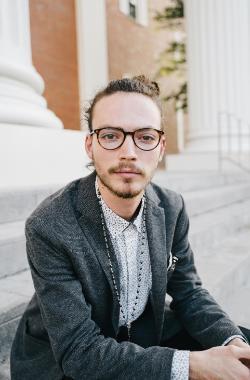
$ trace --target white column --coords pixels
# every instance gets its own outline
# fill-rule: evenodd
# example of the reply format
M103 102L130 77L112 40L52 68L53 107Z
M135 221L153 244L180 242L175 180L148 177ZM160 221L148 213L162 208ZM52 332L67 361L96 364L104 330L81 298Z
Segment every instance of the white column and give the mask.
M250 47L249 22L249 0L185 0L185 6L187 30L188 89L189 105L189 127L188 140L186 149L192 151L216 151L217 145L218 112L224 111L249 122L248 102L249 98L249 51Z
M79 83L80 95L80 106L84 105L85 102L93 98L93 97L97 91L107 84L108 78L108 62L107 41L106 18L106 4L105 0L94 0L88 1L76 0L76 12L77 34L78 60Z
M55 128L63 128L62 122L54 113L47 109L46 101L42 96L44 88L44 81L32 65L29 12L29 0L1 0L0 3L0 124L5 124L33 126Z

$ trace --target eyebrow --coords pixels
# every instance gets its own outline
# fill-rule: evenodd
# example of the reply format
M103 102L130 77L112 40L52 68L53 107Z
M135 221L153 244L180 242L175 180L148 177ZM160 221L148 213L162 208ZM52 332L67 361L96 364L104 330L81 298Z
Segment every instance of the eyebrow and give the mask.
M121 129L125 131L124 128L125 127L118 126L106 125L102 125L97 128L95 129L108 128L112 128ZM149 125L149 126L138 127L133 130L144 129L157 129L156 127L152 126Z

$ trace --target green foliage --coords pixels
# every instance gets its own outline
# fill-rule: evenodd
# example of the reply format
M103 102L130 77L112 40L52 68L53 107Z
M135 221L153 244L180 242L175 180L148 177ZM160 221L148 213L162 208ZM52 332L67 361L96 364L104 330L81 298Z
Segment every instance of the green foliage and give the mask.
M169 95L163 98L164 101L167 101L174 100L176 105L176 110L181 109L185 110L186 111L188 107L187 100L187 84L186 82L182 84L181 84L178 90L178 91L173 92Z
M171 26L179 26L181 23L184 16L184 5L182 0L172 0L170 1L174 4L172 5L173 6L167 7L161 12L156 12L156 14L155 19L160 22L166 23L168 27Z
M157 77L171 76L174 75L180 78L180 83L178 88L170 94L163 99L167 101L175 100L176 109L180 108L186 111L187 109L187 84L185 80L186 68L186 44L184 40L179 41L172 41L164 51L160 54L159 61L160 67L157 73ZM155 18L161 25L163 27L173 28L177 30L183 25L184 13L184 5L182 0L171 0L172 5L164 8L163 12L157 12Z
M167 49L166 49L161 53L159 61L160 61L161 65L160 69L158 71L158 75L161 76L165 76L169 75L173 73L183 73L186 62L186 58L185 43L183 42L177 43L179 42L172 42Z

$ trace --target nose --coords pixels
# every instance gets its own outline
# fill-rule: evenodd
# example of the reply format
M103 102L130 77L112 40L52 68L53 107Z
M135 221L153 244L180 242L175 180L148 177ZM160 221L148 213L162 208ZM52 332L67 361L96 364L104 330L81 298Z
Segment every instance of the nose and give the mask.
M120 159L126 159L135 160L137 157L136 149L137 149L134 143L133 139L131 135L127 135L122 145L119 150L119 153Z

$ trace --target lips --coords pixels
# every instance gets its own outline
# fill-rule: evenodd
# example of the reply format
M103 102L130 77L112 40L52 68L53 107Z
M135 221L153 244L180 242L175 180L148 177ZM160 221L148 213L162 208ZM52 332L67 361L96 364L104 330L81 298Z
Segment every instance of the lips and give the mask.
M140 174L140 172L128 169L124 169L115 171L114 172L118 174L121 173L136 174Z
M112 171L116 174L127 176L141 175L141 172L138 170L127 168L121 168L123 169L119 169Z

